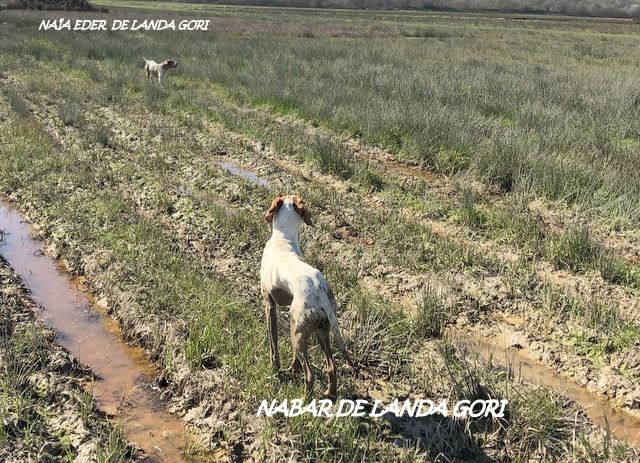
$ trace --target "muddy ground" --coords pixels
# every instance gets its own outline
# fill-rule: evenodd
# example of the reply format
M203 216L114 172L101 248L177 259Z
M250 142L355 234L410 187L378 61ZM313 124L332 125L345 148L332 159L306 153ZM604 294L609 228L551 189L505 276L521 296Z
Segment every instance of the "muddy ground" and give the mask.
M227 449L226 458L233 460L236 451L245 459L262 459L265 454L275 461L284 452L296 455L295 444L288 440L285 423L278 424L282 433L272 442L273 448L265 450L254 440L264 429L265 423L236 413L237 403L222 397L212 399L218 389L230 391L242 387L231 382L223 383L224 372L210 367L196 372L177 354L171 369L160 378L173 409L203 432L201 439L205 448ZM183 335L179 324L173 327L163 320L161 325L143 312L144 300L134 294L134 287L121 280L122 268L117 261L101 252L89 252L86 246L74 240L69 229L62 223L52 223L39 214L37 206L27 199L28 190L14 190L11 197L18 204L26 205L25 211L47 242L51 253L61 259L72 272L82 274L99 299L121 322L129 339L143 344L149 349L152 357L157 358L158 346L153 343L152 333L157 330L168 331L176 343ZM421 355L415 358L409 376L391 374L389 368L396 357L375 360L362 376L347 376L351 388L362 397L401 397L423 391L434 397L448 395L456 383L455 376L447 378L448 366L438 361L442 356L438 342L421 345ZM177 201L171 216L156 216L154 210L143 206L140 213L155 219L191 253L195 255L199 264L212 266L216 274L232 276L234 288L250 287L248 303L259 306L254 263L259 257L259 245L248 245L254 257L247 258L245 242L237 243L244 258L234 257L233 248L215 246L191 233L183 236L192 225L181 224L181 217L185 216L188 224L197 224L190 210L182 207ZM494 458L510 460L510 445L494 443L489 449L480 449L466 438L464 429L452 424L447 425L448 431L433 441L433 426L439 429L442 424L437 422L415 423L400 420L368 425L382 428L378 431L391 442L400 438L407 445L416 440L429 448L430 459L443 450L453 458ZM579 424L580 434L587 437L594 447L601 449L606 435L591 423L579 407L558 395L524 384L518 394L548 397L557 407L561 422L570 427ZM359 241L348 225L334 226L338 230L344 230L347 236L340 233L327 233L329 240L324 243L316 241L319 248L340 249L344 244ZM534 447L521 447L514 453L532 455L549 452L556 454L583 452L564 447L562 434L556 437L559 448L547 449L548 442L539 441ZM234 196L243 188L256 188L241 178L226 176L218 185ZM473 372L488 370L481 381L485 384L500 382L503 375L487 364L481 363L469 368ZM229 430L240 424L239 418L245 423L242 433L221 434L223 429ZM497 423L480 432L484 435L496 437L495 430L502 427ZM423 378L443 377L442 383L429 383L425 390ZM390 296L403 292L399 287L389 290L389 284L383 286ZM352 339L353 332L348 321L343 321L347 337ZM253 162L252 166L266 178L270 178L267 171ZM388 444L379 443L386 458L391 458ZM362 273L363 280L375 273L367 269ZM465 397L471 391L459 390L460 397ZM67 145L73 140L62 138L61 142ZM377 354L382 357L390 353L383 350ZM407 458L406 452L398 448L399 453ZM145 182L145 186L153 188L153 183ZM228 392L230 398L239 392ZM531 403L524 401L523 406L530 407ZM622 449L615 459L627 451ZM580 420L571 419L577 413ZM393 347L382 344L381 349ZM230 205L238 202L231 198ZM223 159L231 158L228 152ZM148 191L140 199L150 195ZM321 213L317 220L323 221ZM517 440L530 438L521 436ZM189 201L189 194L183 200ZM259 204L256 213L259 218Z
M0 398L0 460L7 462L39 461L44 462L83 462L104 461L119 462L132 461L133 448L129 446L117 423L110 422L102 411L97 409L90 391L92 376L91 371L81 365L66 351L54 343L55 333L45 327L39 319L40 308L29 299L28 291L20 282L4 259L0 257Z

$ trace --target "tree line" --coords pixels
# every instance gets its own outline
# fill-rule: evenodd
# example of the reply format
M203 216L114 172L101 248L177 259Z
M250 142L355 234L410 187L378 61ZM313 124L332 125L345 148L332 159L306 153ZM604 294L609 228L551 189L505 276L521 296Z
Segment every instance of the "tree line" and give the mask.
M581 16L632 18L640 18L640 0L189 0L198 3L205 3L262 6L326 8L367 9L381 10L398 9L430 10L441 11L482 11L512 13L526 13L559 14Z

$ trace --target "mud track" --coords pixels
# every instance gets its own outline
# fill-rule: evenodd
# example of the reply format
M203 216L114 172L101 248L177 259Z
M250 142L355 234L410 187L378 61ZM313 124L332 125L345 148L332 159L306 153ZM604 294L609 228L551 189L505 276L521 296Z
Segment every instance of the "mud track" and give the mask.
M78 461L94 461L98 452L107 453L112 450L113 461L133 461L134 448L126 445L105 415L98 407L87 390L92 382L92 373L65 349L54 343L55 333L45 326L40 319L42 309L30 299L29 291L22 283L4 258L0 256L0 316L2 320L0 363L3 371L0 375L0 389L2 393L1 410L3 438L0 442L0 459L8 463L30 461L62 462L74 458ZM109 439L122 445L119 449L108 448Z
M183 461L182 454L187 441L186 432L181 422L167 412L157 392L152 387L158 374L157 370L146 358L144 350L123 343L121 331L96 300L87 293L81 278L69 279L64 270L59 268L42 250L42 244L32 238L32 234L20 215L7 204L0 203L0 220L3 224L5 237L0 253L12 266L15 271L30 289L30 297L41 306L41 315L45 324L55 332L56 342L71 353L96 376L91 384L91 391L100 410L122 423L128 439L136 445L145 461Z

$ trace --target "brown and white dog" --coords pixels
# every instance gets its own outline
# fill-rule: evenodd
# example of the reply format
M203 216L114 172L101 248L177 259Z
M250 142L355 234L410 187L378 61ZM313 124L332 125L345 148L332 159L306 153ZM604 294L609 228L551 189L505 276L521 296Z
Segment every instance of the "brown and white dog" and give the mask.
M147 74L147 78L152 77L157 77L161 85L168 70L173 68L177 68L178 63L170 59L167 60L161 63L158 63L152 60L148 60L143 57L145 61L145 66L144 68Z
M337 390L337 372L330 345L330 331L333 332L337 345L350 365L354 366L345 347L338 323L336 312L338 305L328 284L321 272L303 261L298 238L302 221L312 227L311 217L307 207L299 196L285 195L274 199L265 214L265 220L271 224L272 234L264 249L261 264L261 291L264 298L272 364L275 370L280 368L278 349L277 316L277 305L290 306L291 326L291 339L293 350L293 358L288 371L304 371L305 392L308 399L312 394L314 379L308 360L308 344L310 336L315 332L325 357L329 381L325 396L335 399Z

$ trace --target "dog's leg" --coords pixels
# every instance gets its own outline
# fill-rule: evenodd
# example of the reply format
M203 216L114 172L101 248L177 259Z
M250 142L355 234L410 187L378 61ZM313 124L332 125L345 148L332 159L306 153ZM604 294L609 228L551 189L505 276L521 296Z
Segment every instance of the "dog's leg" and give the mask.
M272 366L275 371L280 370L280 363L278 347L277 311L276 303L270 295L265 298L265 313L267 321L267 328L269 339Z
M302 372L302 365L299 360L296 354L295 346L294 346L291 363L288 369L289 373L295 373ZM296 325L292 321L290 331L292 342L296 335Z
M321 326L317 332L318 340L321 348L325 356L327 371L329 379L329 384L327 389L324 393L325 397L335 400L337 396L337 369L332 355L330 343L330 330L329 326Z
M308 361L308 333L304 330L296 329L294 336L292 338L292 344L295 354L303 369L305 382L305 395L308 400L313 393L314 379L313 374Z

